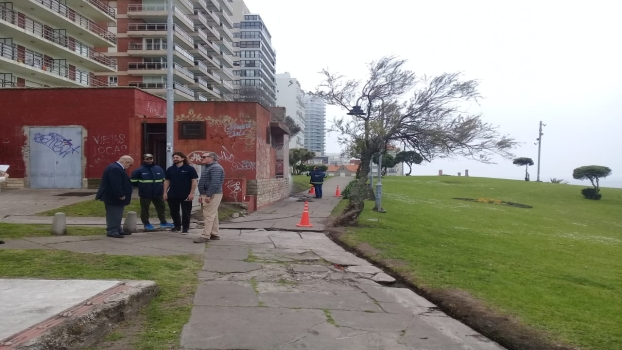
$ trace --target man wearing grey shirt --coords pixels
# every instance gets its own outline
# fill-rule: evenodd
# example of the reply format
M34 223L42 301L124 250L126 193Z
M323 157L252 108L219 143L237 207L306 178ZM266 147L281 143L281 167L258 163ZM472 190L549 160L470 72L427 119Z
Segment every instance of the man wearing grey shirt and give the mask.
M204 243L213 240L220 240L219 231L218 208L223 196L223 184L225 175L224 170L221 165L217 163L217 155L213 152L207 152L202 155L201 163L206 166L201 175L198 186L200 194L199 202L203 204L204 229L201 236L194 240L195 243Z

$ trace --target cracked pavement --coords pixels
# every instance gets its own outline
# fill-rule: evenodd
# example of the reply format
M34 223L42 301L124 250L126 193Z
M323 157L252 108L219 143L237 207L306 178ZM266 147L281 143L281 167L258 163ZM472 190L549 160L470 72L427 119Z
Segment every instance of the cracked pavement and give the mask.
M439 311L436 306L406 288L395 288L374 282L371 278L383 272L367 262L346 251L320 232L267 231L263 229L247 230L230 230L221 230L221 240L210 242L205 252L205 264L199 276L201 281L194 299L192 315L182 332L181 347L185 350L214 349L353 349L383 349L388 350L425 349L464 350L503 349L499 345Z

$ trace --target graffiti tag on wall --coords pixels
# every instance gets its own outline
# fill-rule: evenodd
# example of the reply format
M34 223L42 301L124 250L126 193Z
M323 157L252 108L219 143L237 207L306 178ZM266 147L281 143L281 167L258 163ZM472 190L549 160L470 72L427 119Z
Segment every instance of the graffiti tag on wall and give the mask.
M81 146L74 146L71 139L67 139L61 135L56 133L51 132L47 134L36 133L34 136L34 141L47 147L53 151L56 154L64 158L68 155L78 153Z
M233 198L235 202L238 202L238 195L242 192L242 188L241 184L239 180L230 180L225 183L225 187L229 189L231 197Z
M125 144L126 140L126 136L123 134L114 134L110 135L104 135L92 136L95 143L94 150L94 154L103 156L108 155L121 156L126 154L128 150L128 146Z
M187 114L180 114L175 117L175 121L205 121L209 127L222 128L229 138L234 140L240 137L244 142L244 151L254 151L256 142L256 122L245 115L240 115L237 119L228 115L224 115L219 117L203 116L200 114L195 114L194 110L190 109Z

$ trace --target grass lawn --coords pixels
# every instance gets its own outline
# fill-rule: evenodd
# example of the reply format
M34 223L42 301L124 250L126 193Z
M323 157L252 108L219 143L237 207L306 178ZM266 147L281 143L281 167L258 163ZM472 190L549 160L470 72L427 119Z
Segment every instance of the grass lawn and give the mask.
M377 249L376 258L397 261L395 270L410 277L416 285L431 289L458 289L466 291L501 314L513 315L522 323L546 332L555 340L560 340L587 349L609 350L622 348L622 189L603 188L601 201L585 200L580 193L581 186L468 177L384 177L383 182L383 205L387 214L371 212L372 202L366 202L365 210L359 219L360 227L348 229L342 240L354 247L364 242ZM484 203L455 200L454 197L499 200L531 205L531 209Z
M103 202L96 200L89 200L39 213L36 215L49 216L54 216L55 213L60 212L64 212L67 217L105 217L105 210ZM221 203L219 209L219 220L224 220L230 217L231 214L242 210L227 203ZM141 209L139 199L133 199L129 205L125 207L124 216L129 211L137 211L139 218ZM155 218L157 224L157 214L153 205L150 206L150 218ZM167 205L166 208L165 215L170 218L168 207ZM155 221L151 221L152 225Z
M309 177L305 175L289 175L292 177L293 181L293 192L295 193L304 191L309 189L310 188L309 181Z
M33 224L22 224L0 223L0 238L19 238L26 237L47 236L51 236L51 225ZM95 227L69 226L67 228L67 235L79 236L102 235L102 229Z
M179 339L183 325L188 321L192 307L192 299L198 284L196 276L203 263L201 256L145 257L134 257L84 254L61 251L29 250L0 250L0 277L5 278L85 279L119 279L152 280L158 283L161 293L140 312L145 323L134 339L125 339L129 344L122 348L141 349L159 349L166 350L179 348ZM111 333L115 339L107 338L109 340L123 340L123 331Z

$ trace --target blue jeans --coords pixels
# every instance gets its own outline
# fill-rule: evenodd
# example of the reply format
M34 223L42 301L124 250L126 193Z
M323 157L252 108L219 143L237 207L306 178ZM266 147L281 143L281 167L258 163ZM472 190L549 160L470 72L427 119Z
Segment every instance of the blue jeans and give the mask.
M113 205L105 204L106 216L107 234L113 234L117 233L119 234L123 232L122 225L121 225L123 217L124 206Z
M315 191L316 197L318 198L322 198L322 184L313 184Z

